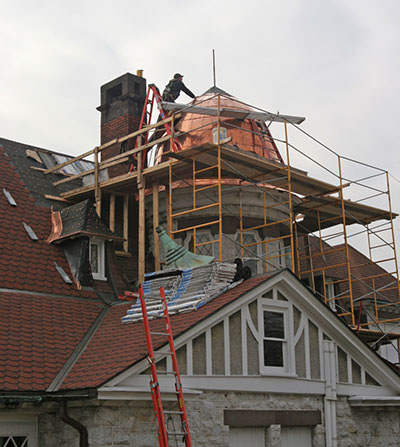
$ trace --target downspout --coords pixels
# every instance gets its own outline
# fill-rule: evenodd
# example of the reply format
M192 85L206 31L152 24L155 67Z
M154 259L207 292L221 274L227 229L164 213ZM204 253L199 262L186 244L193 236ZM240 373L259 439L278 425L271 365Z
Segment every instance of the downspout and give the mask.
M337 447L337 419L336 415L337 399L337 384L338 380L337 373L336 347L334 341L324 340L323 343L323 352L324 372L325 386L324 407L325 419L326 447Z
M60 405L58 413L62 421L76 429L79 433L79 447L89 447L88 438L88 432L86 427L77 421L71 418L70 417L67 412L67 407L66 402L67 401L63 400Z

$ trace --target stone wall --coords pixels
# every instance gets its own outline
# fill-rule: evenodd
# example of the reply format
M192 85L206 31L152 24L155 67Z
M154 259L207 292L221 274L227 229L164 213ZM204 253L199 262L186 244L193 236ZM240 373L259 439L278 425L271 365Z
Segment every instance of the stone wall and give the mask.
M322 396L310 396L275 394L220 392L207 392L187 402L193 445L197 447L228 447L229 437L229 427L224 425L224 409L291 410L320 410L324 421ZM89 447L129 446L134 447L153 447L158 446L151 401L91 401L89 402L70 402L68 409L69 415L87 427L89 432ZM340 398L337 404L337 417L338 447L374 447L383 446L388 447L400 445L400 409L389 408L371 409L350 408L345 398ZM55 412L49 412L39 417L39 446L44 447L73 447L79 445L77 431L63 423ZM280 447L280 426L271 426L265 428L266 446ZM324 422L312 428L313 438L313 447L325 447L325 431ZM167 404L165 409L172 408L171 404Z

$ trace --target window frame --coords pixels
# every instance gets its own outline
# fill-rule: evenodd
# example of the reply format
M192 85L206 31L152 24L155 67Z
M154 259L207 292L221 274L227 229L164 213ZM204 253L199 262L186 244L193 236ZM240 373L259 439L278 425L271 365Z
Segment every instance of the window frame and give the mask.
M337 309L336 300L331 300L332 298L336 298L337 294L336 295L335 284L330 282L327 284L325 284L325 294L328 300L329 298L328 305L331 310L336 313L337 313ZM325 281L331 281L331 279L329 278L325 278Z
M16 437L23 436L27 437L29 447L38 447L37 433L38 435L37 422L37 417L34 415L20 415L14 414L12 415L0 415L0 436Z
M215 239L210 229L196 230L196 240L200 236L207 235L210 243L203 246L211 246L211 254L199 253L198 248L196 250L196 254L203 256L211 256L215 258L219 257L219 249L219 245L217 245L217 241L214 241ZM193 241L193 247L194 245L194 234L193 230L187 232L187 234L183 242L184 247L190 251L190 242Z
M242 248L240 244L241 236L240 230L237 230L234 237L235 245L235 258L240 257L243 261L244 266L247 266L246 261L256 261L256 270L255 274L260 274L264 272L263 265L263 259L265 259L265 254L263 242L264 242L260 237L257 230L248 231L243 234L254 236L254 241L255 245L251 247L243 247L243 257L242 254ZM253 257L251 251L255 252Z
M256 445L261 447L265 447L265 427L229 427L229 447L237 446L238 445L243 446L243 442L246 442L247 445L251 447Z
M105 241L101 239L91 238L89 245L89 261L93 278L93 279L98 280L103 280L103 281L107 280L105 273ZM91 264L92 248L93 244L98 247L98 271L94 272Z
M277 290L273 288L273 299L263 298L259 299L258 312L258 316L259 338L258 342L259 348L259 355L260 375L286 375L295 376L295 360L294 345L293 341L294 337L293 330L293 310L292 306L289 302L278 300ZM265 311L283 314L284 334L284 339L278 339L264 336L264 313ZM269 366L264 364L264 340L280 341L282 340L283 346L283 366Z
M276 240L270 237L261 238L257 230L246 231L244 234L251 235L253 236L255 245L251 247L243 247L243 258L241 254L240 239L241 230L237 230L234 237L235 243L235 257L239 257L243 259L245 265L247 260L256 261L257 270L255 274L261 274L267 271L276 271L286 267L287 250L291 247L285 247L283 241L284 240ZM277 250L275 250L273 257L270 261L271 263L268 269L266 267L266 252L271 246L271 244L277 244ZM246 249L249 252L254 251L254 256L251 256L251 253L246 253ZM273 263L277 263L276 267Z

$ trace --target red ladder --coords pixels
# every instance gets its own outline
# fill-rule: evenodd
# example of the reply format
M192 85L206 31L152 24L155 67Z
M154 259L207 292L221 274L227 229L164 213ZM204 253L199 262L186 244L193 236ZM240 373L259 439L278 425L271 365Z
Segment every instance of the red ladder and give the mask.
M182 441L186 447L191 447L192 445L182 387L174 344L173 336L170 321L164 289L160 287L160 300L162 303L163 313L162 317L165 323L165 333L155 332L151 332L147 311L146 303L142 287L142 285L139 290L139 294L145 330L148 353L148 360L150 364L151 374L150 386L159 442L160 447L169 447L169 436L173 436L176 440L178 436L182 436ZM155 354L153 348L152 339L151 334L158 335L163 335L168 338L169 350L166 354L171 355L173 371L165 373L175 375L175 390L178 406L178 411L164 411L162 405L160 388L156 366ZM169 432L164 418L166 414L173 415L179 415L181 424L181 432Z
M162 97L158 88L155 84L149 84L139 126L139 130L143 129L146 124L150 125L155 102L157 103L157 107L159 111L159 121L168 118L169 114L164 109L162 105ZM181 149L181 145L172 137L171 151L176 152ZM170 123L164 123L164 128L167 135L171 136L173 132ZM149 134L147 131L144 135L144 141L142 141L142 144L147 144L149 139ZM146 156L146 151L143 151L142 162L144 169L144 163ZM157 128L154 133L157 134ZM136 148L138 143L136 141Z

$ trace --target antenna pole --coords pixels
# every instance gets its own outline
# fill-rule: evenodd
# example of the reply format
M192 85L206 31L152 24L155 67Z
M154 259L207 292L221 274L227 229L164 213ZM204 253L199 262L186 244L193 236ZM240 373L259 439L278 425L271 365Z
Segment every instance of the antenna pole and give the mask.
M215 62L215 51L213 48L212 52L213 56L213 72L214 88L216 85L216 79Z

